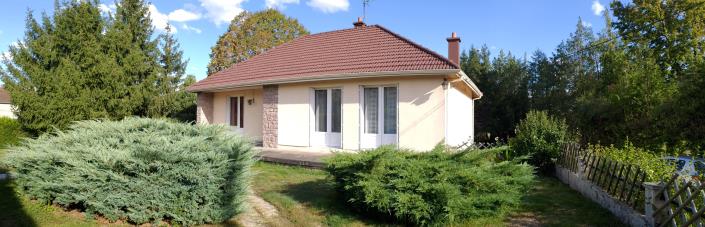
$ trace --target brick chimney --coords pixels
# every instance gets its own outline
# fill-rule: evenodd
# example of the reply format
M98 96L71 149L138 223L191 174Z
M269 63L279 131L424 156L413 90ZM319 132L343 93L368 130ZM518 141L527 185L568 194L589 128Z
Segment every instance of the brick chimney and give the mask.
M361 17L358 17L357 20L358 21L353 23L353 24L355 28L361 28L366 26Z
M457 36L456 32L453 32L451 36L452 37L447 38L448 44L448 59L452 62L458 65L459 65L460 61L460 46L461 39Z

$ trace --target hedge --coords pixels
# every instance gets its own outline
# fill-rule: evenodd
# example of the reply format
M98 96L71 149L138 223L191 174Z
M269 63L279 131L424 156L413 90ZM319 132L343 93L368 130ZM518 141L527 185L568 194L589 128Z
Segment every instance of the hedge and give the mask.
M390 147L382 147L374 150L364 151L356 154L340 153L328 160L327 170L334 178L338 189L349 204L361 211L381 215L390 216L403 223L415 225L443 225L461 222L472 218L504 215L511 208L519 204L521 196L529 187L533 180L533 167L512 161L496 161L497 154L505 151L507 147L484 150L468 150L456 152L446 152L440 147L429 152L415 152L408 150L400 150Z
M17 178L16 182L22 192L32 198L66 207L83 209L89 215L101 215L112 221L120 219L135 224L164 221L174 224L185 225L222 222L242 211L248 187L254 152L247 140L229 131L226 127L207 125L189 125L170 121L141 118L128 118L121 121L83 121L75 123L67 130L43 135L36 139L30 139L21 146L11 148L2 163L10 168Z

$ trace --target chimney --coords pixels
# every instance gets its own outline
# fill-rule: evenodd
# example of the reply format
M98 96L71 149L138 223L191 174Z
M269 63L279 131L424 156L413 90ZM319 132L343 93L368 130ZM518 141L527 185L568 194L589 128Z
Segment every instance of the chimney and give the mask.
M448 59L452 62L458 65L459 65L460 61L460 48L459 43L460 45L461 39L457 36L456 32L453 32L451 36L452 37L447 38L448 44Z
M361 17L358 17L357 22L354 22L353 24L355 28L360 28L365 27L365 23L363 22Z

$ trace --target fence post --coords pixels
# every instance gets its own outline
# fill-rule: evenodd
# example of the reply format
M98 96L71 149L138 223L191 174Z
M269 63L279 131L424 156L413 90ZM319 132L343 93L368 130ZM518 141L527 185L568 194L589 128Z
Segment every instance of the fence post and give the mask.
M648 226L654 226L659 221L658 214L654 214L655 210L655 206L662 206L664 201L660 201L657 193L664 187L662 184L654 182L646 182L643 183L645 190L645 205L644 203L645 214L647 221Z

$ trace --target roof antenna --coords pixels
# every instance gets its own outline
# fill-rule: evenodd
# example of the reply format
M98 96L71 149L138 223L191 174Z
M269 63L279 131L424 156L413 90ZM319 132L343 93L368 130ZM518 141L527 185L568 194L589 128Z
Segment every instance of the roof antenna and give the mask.
M366 21L366 9L368 5L369 5L372 0L362 0L363 6L363 21Z

